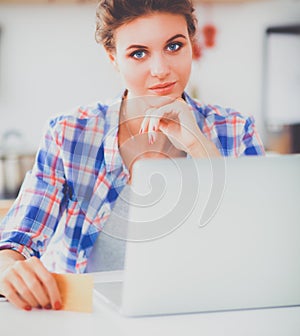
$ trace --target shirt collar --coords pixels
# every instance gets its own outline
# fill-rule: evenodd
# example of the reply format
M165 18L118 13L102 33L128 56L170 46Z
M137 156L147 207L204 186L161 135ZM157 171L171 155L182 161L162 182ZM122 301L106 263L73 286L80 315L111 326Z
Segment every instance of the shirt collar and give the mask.
M109 103L107 108L105 121L104 132L104 158L107 172L122 171L129 176L129 172L123 161L119 151L118 140L119 122L120 104L121 106L122 96L118 96L116 99Z

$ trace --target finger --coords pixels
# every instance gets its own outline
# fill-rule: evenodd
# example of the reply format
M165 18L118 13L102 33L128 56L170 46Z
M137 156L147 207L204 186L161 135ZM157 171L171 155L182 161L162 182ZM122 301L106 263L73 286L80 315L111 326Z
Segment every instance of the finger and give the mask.
M20 262L15 264L15 268L20 276L23 280L26 286L30 292L34 297L38 304L45 308L50 308L49 304L51 303L46 290L39 279L38 271L37 266L29 262L33 258L30 258L24 262ZM28 300L28 294L29 293L25 292L21 294L24 299Z
M4 283L3 286L4 295L8 301L17 307L21 309L26 310L28 311L32 309L32 306L18 294L17 289L13 287L10 283Z
M15 271L16 270L12 270L13 274L14 273L12 278L11 279L11 284L19 295L18 296L22 298L22 300L32 307L39 307L39 305L37 301L32 293L23 280Z
M149 144L153 144L156 140L157 136L156 137L156 132L158 131L161 118L163 117L164 111L160 108L152 108L147 111L147 124L148 138Z
M158 114L167 121L171 122L172 121L179 120L179 115L181 112L181 110L175 106L169 105L167 105L160 108L159 109Z
M151 116L146 115L143 120L140 127L139 134L142 134L148 131L148 125L150 117Z
M168 134L168 123L167 123L162 120L159 125L159 129L163 134L167 136Z
M53 276L52 275L46 268L39 259L35 258L32 260L28 259L28 262L34 263L35 261L35 270L39 277L39 280L47 294L48 299L49 298L51 306L54 309L60 309L62 305L61 296L56 282Z
M149 144L153 144L156 140L156 132L158 131L161 118L172 119L178 119L179 110L177 112L175 99L173 100L169 100L163 104L159 106L152 107L145 111L146 115L142 122L140 129L140 134L148 132L148 138Z
M156 128L169 138L169 128L173 129L174 131L174 127L176 124L176 127L180 127L180 122L178 116L178 112L170 107L162 107L159 112L162 116L159 118L159 122L156 126Z
M156 133L158 130L159 123L160 121L160 117L156 115L155 115L150 118L149 117L148 132L148 138L149 144L153 144L156 140L157 136L156 137Z

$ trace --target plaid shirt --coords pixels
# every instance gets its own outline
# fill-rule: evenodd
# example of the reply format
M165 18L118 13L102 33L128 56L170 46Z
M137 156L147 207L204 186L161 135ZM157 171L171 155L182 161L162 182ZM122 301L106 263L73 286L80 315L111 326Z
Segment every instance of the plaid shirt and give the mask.
M111 212L112 207L119 193L128 181L129 173L123 162L118 149L118 131L120 98L116 104L104 105L99 103L94 106L82 107L72 114L52 119L38 151L34 167L26 176L18 197L0 227L0 249L7 248L13 249L21 253L27 258L31 256L43 257L49 270L57 272L72 272L81 273L85 271L88 257L100 231ZM225 109L218 106L203 105L192 99L185 92L185 99L193 110L199 126L205 136L215 143L224 156L263 155L264 150L251 117L245 118L239 113L231 109Z

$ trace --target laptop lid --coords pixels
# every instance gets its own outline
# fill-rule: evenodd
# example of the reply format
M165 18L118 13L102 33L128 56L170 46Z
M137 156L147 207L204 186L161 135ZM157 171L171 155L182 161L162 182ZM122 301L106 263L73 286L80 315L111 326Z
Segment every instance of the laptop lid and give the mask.
M300 155L270 157L220 158L211 160L203 159L152 159L138 161L133 167L132 188L129 211L129 218L121 312L126 315L131 316L167 314L299 305L300 299Z

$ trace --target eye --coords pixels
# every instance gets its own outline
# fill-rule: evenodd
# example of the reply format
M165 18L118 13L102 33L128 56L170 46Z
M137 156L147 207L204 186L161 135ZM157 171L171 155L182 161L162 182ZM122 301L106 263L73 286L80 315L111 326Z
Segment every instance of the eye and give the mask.
M143 59L146 55L146 54L145 50L137 50L133 52L130 54L130 58L131 57L135 59Z
M180 50L183 44L179 42L173 42L167 45L167 50L172 51L170 52L175 52L179 50L179 48Z

